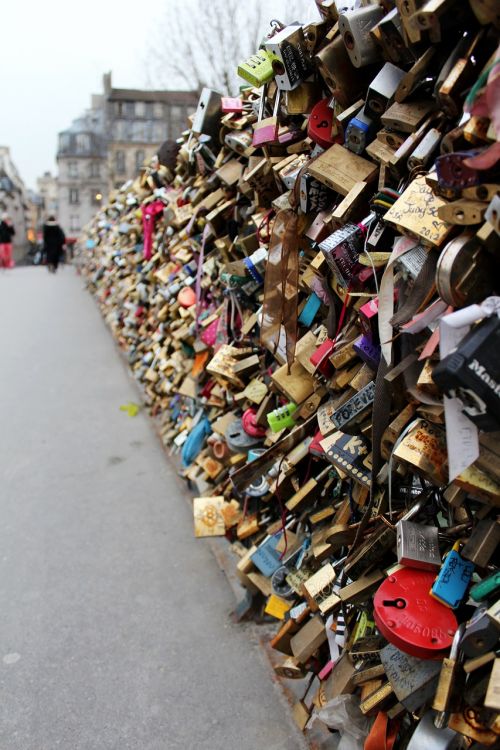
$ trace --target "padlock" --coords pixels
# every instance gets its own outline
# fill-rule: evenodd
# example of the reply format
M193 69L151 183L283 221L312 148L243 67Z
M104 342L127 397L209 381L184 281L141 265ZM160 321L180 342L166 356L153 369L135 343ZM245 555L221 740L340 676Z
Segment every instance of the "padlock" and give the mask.
M457 151L453 153L446 153L437 157L435 164L440 187L456 190L462 190L479 184L483 178L482 174L477 170L470 167L465 164L465 160L477 155L477 151Z
M311 66L303 31L301 25L291 25L277 32L265 44L265 48L273 57L273 66L276 84L281 91L291 91L300 85L311 73Z
M493 649L498 642L500 634L500 624L496 622L489 616L486 607L480 607L475 613L467 624L462 638L460 647L465 655L470 658L474 658L482 655Z
M462 555L465 559L469 560L475 565L484 568L486 567L497 550L500 542L500 521L497 519L485 519L479 521L474 527L470 536L462 550Z
M429 591L435 576L430 572L401 567L390 575L379 588L374 596L374 617L378 628L387 640L405 653L424 659L442 655L451 645L453 637L458 627L456 619L451 609L429 595Z
M375 127L373 121L366 115L366 106L350 120L345 133L345 144L348 149L354 153L359 154L363 153L367 146L373 139L375 132Z
M500 319L495 315L475 325L462 340L456 350L444 358L433 370L433 379L450 398L457 397L462 403L462 410L479 428L487 431L498 430L500 426L500 367L496 353L500 344Z
M253 147L259 147L268 144L273 143L277 140L279 123L278 122L278 116L281 96L279 90L276 91L273 107L273 114L269 117L263 118L266 100L266 87L264 87L262 93L258 120L254 127L252 143Z
M462 623L458 628L454 636L449 657L445 657L442 663L439 681L432 706L437 713L434 720L436 728L441 729L446 726L451 712L459 709L458 708L461 696L460 692L463 688L465 680L463 669L459 652L460 648L460 642L464 632L465 627Z
M405 74L403 70L399 68L392 63L386 62L371 83L368 89L364 111L367 117L373 120L379 120L391 103L398 87Z
M276 549L280 540L280 535L276 535L268 537L260 544L255 552L251 556L252 563L256 566L263 575L269 578L282 566L281 555Z
M409 171L419 168L426 168L431 161L438 147L442 137L442 133L436 128L431 128L426 134L422 140L408 158L407 166Z
M439 295L447 303L456 307L481 301L494 292L496 279L493 259L478 239L466 231L446 244L438 260L436 268L436 284Z
M382 19L383 11L379 5L369 5L339 14L339 30L352 63L357 69L378 61L380 54L376 44L370 34L370 30Z
M275 73L273 67L273 62L280 62L278 58L267 50L261 49L238 66L238 75L253 86L258 88L271 81L274 77Z
M471 598L476 602L480 602L491 599L500 593L500 571L496 571L479 582L475 584L471 587L470 594Z
M354 342L354 349L357 354L373 371L377 370L380 360L381 354L381 350L379 345L373 343L370 335L370 337L364 334Z
M346 225L332 234L326 239L319 244L319 248L322 252L329 266L340 278L345 287L349 287L356 273L361 270L359 262L359 256L363 246L363 233L359 226L348 222Z
M221 110L221 102L222 98L219 93L204 86L201 92L197 108L193 120L192 131L196 134L205 134L210 136L216 141L218 140L219 126L219 122Z
M423 570L438 571L441 566L441 556L439 551L438 536L438 529L434 526L426 526L409 521L402 520L396 525L397 533L397 549L398 563L411 567Z
M251 447L260 443L261 439L256 436L252 436L247 433L244 428L241 419L236 419L227 427L225 434L225 439L230 449L235 452L239 452L241 450L247 450Z
M420 660L401 651L394 646L389 644L380 651L380 659L384 667L385 673L392 686L398 700L408 711L415 712L434 697L440 674L440 663L432 660Z
M399 13L397 8L393 8L371 29L370 33L376 42L382 47L384 54L384 58L390 60L392 63L410 65L414 62L415 56L411 48L405 44L403 27Z
M332 128L334 117L333 109L329 105L330 100L327 98L316 103L311 112L308 122L308 135L312 140L323 148L327 148L333 144L335 140L332 134Z
M267 414L267 421L270 427L273 432L280 432L282 429L294 427L295 423L293 416L297 409L297 404L291 402L275 409Z
M406 750L466 750L468 744L463 736L448 728L438 729L434 723L434 715L432 711L427 711L417 724Z
M458 607L462 601L471 579L474 570L474 566L471 562L464 560L459 553L460 543L456 542L451 550L446 557L439 573L431 588L430 595L446 606L454 609Z
M310 357L310 361L314 368L316 370L327 378L331 376L334 368L329 358L334 349L334 341L330 339L326 339L314 352Z
M340 406L331 416L331 420L337 429L341 430L346 433L351 433L352 429L360 422L367 413L373 403L375 395L375 383L373 380L350 399Z
M319 212L325 210L331 203L331 193L326 186L325 186L311 175L304 171L300 175L300 206L303 213Z

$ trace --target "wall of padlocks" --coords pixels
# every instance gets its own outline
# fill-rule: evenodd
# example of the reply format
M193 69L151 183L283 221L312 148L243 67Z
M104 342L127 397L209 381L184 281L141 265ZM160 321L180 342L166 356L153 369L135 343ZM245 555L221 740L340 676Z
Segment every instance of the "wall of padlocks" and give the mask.
M499 191L500 69L498 5L492 0L401 0L378 2L317 1L322 20L306 26L273 24L257 53L238 67L244 86L238 98L203 89L188 132L160 149L159 159L116 193L90 226L82 253L82 272L139 383L166 445L181 454L184 474L194 489L194 527L196 536L225 535L239 557L238 576L252 595L252 607L277 621L272 647L283 657L274 669L284 679L311 677L306 695L294 707L296 722L305 729L314 712L331 728L341 726L346 748L479 748L497 745L500 733L500 573L498 569L500 486L500 358Z

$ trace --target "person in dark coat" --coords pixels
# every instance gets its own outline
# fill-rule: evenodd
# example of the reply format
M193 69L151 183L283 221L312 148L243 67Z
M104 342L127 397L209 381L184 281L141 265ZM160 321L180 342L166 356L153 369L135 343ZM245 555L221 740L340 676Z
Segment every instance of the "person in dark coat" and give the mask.
M44 252L47 262L49 272L55 273L61 258L66 239L63 231L56 221L54 216L50 216L43 227L43 240Z

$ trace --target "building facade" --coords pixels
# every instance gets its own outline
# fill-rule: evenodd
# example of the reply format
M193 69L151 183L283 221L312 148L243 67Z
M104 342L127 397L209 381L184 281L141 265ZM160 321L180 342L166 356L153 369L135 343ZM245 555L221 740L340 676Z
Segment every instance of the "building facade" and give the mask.
M197 92L175 91L147 91L113 88L111 74L103 76L103 94L93 96L90 109L67 129L59 134L57 158L58 168L58 219L68 236L76 236L90 220L111 189L119 187L129 179L134 179L146 159L150 159L161 143L168 138L177 138L186 125L187 117L196 107L198 96Z
M5 212L9 214L15 229L15 235L13 239L13 259L17 262L26 256L27 242L26 234L29 221L29 202L26 188L12 159L9 147L0 146L0 214Z
M37 178L37 194L41 199L44 213L48 216L53 215L57 216L58 212L58 185L57 178L49 171L44 173L42 177Z

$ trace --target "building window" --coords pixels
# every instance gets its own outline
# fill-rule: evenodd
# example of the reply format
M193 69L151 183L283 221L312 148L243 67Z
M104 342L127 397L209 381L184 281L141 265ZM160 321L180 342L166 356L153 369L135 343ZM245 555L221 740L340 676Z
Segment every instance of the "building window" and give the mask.
M79 204L79 192L78 188L70 188L69 191L69 203L73 205L75 205Z
M126 117L132 118L134 117L135 109L135 103L133 102L124 102L124 112Z
M120 119L115 121L114 125L115 135L116 140L127 140L127 127L128 123L122 119Z
M92 178L99 178L100 176L100 166L99 162L93 161L91 161L89 167L89 177Z
M132 140L138 142L144 142L145 138L145 129L144 125L145 125L143 121L134 121L132 124Z
M135 104L135 116L141 118L146 116L146 103L142 101L137 101Z
M145 160L145 151L141 149L136 151L135 156L135 165L136 171L138 171L142 168L144 160Z
M68 133L64 133L59 135L59 149L60 151L64 151L70 148L71 142L71 135Z
M164 105L162 102L155 102L154 105L154 117L158 119L164 118L165 114Z
M153 141L158 144L159 144L168 137L168 127L165 123L155 122L153 129Z
M79 215L75 214L71 214L70 217L70 231L73 232L79 232L81 227L80 226L80 220Z
M125 152L123 150L119 150L115 152L115 170L117 174L125 174L126 170L125 156Z
M77 151L81 153L86 152L90 150L90 138L89 134L85 133L78 133L76 136L76 143Z
M71 178L77 178L78 176L78 163L75 161L69 161L67 167L68 165L68 176Z

